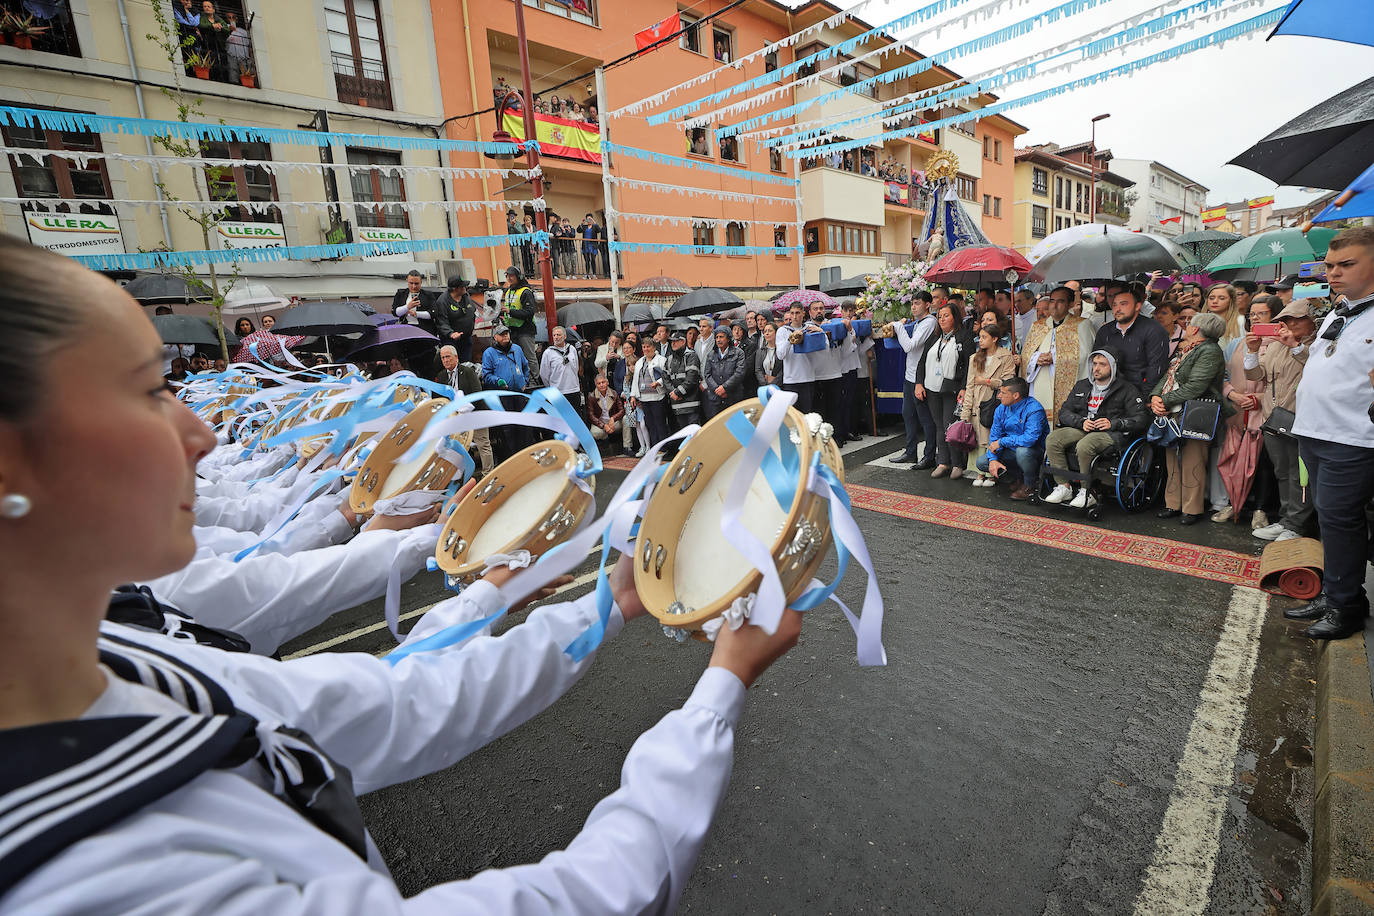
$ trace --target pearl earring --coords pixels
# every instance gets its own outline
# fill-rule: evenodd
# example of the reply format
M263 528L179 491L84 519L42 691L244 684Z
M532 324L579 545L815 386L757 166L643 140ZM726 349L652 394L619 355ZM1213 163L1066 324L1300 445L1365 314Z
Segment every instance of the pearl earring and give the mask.
M31 509L32 504L29 498L21 494L13 493L0 498L0 517L7 519L17 519L26 516Z

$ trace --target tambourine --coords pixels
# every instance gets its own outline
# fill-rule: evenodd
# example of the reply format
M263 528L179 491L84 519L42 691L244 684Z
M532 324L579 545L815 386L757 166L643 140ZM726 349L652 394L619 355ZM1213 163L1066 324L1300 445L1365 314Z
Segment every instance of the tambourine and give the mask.
M683 444L649 498L634 546L633 563L636 589L647 610L664 625L692 632L729 609L736 600L757 592L763 575L722 536L721 521L727 495L745 450L729 424L739 414L754 424L764 409L759 399L749 399L718 415ZM770 550L789 604L802 594L824 557L831 542L828 501L805 487L811 460L819 451L820 461L843 480L843 462L830 428L819 416L788 409L772 450L779 467L795 467L790 506L783 508L762 468L754 477L739 513L739 522ZM795 452L795 461L784 460L783 436Z
M350 506L356 514L372 513L377 501L406 492L423 489L442 490L447 487L458 469L456 465L438 456L436 449L443 439L438 439L418 456L406 461L400 460L412 447L433 416L450 401L445 398L434 398L421 403L398 422L378 441L354 480L349 497Z
M511 554L522 549L537 558L576 532L593 503L594 477L587 477L585 490L575 479L575 472L589 467L587 458L565 442L551 439L525 448L494 468L455 507L446 519L436 547L436 563L453 583L471 583L485 570L487 558L495 554Z

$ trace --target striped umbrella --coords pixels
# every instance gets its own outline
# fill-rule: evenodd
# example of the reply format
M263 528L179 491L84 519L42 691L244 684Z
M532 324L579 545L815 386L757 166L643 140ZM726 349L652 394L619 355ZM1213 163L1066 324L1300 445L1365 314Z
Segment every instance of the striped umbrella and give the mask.
M690 292L692 288L682 281L668 276L660 275L648 278L636 284L627 291L626 299L631 302L671 303Z

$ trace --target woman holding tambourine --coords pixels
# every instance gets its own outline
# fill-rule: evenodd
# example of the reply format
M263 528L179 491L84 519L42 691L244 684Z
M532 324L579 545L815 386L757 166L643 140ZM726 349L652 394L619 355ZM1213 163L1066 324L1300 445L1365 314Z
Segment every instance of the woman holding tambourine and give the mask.
M196 462L216 444L211 431L167 391L161 372L162 343L135 301L109 281L61 256L0 236L0 489L0 673L0 812L0 907L26 912L116 912L144 906L168 912L298 913L609 912L672 911L728 781L734 726L748 684L795 641L801 624L793 611L772 638L753 626L722 633L692 697L642 736L627 756L621 788L599 804L568 849L522 868L489 871L403 900L366 832L353 796L444 768L543 709L577 680L593 656L575 662L563 649L597 617L592 598L541 607L498 639L482 638L389 663L366 654L326 654L284 663L103 621L112 587L173 572L191 558ZM508 602L503 568L426 614L468 621ZM643 612L627 564L612 574L611 635ZM95 387L64 367L100 360L107 369Z

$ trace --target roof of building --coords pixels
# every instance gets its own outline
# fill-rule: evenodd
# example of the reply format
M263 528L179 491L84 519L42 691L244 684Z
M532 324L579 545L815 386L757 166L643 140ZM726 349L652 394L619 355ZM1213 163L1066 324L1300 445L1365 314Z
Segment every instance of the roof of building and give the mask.
M1082 176L1107 182L1125 188L1133 186L1134 181L1106 169L1093 170L1085 163L1063 157L1056 152L1064 148L1051 143L1016 149L1015 154L1015 162L1031 162L1041 164L1057 170L1073 172Z
M1138 159L1126 157L1115 157L1118 161L1128 163L1145 163L1150 167L1170 174L1178 180L1205 192L1211 189L1172 168L1155 160L1147 159Z

